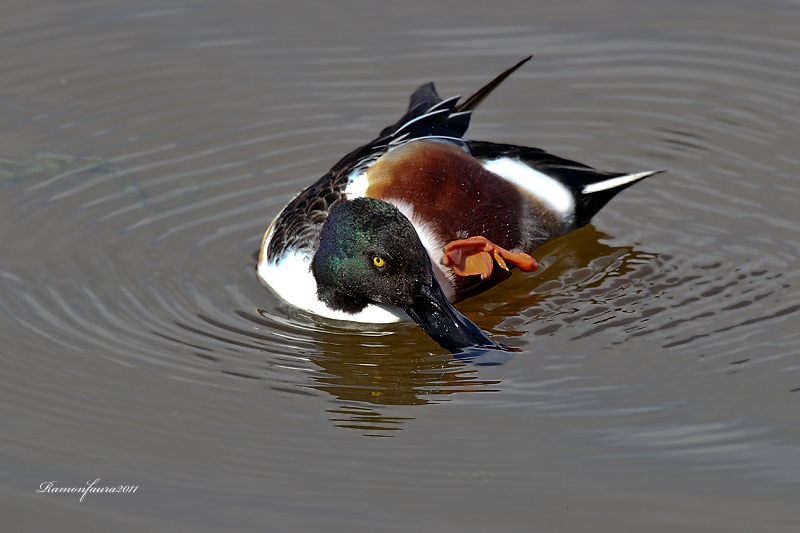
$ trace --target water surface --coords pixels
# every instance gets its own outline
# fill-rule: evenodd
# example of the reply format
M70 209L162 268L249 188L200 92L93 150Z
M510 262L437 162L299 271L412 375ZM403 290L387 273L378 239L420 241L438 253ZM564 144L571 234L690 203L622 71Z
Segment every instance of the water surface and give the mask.
M800 7L791 2L588 2L567 6L495 3L411 2L381 7L365 2L320 3L92 2L10 5L0 25L0 277L3 443L0 453L0 510L23 530L114 530L436 531L796 531L800 526L800 307L798 181ZM520 350L501 365L488 366L452 357L411 324L358 329L320 322L289 309L256 280L254 258L267 225L294 194L402 114L412 89L433 79L442 95L467 94L530 52L536 57L481 106L472 120L471 138L536 146L606 170L669 170L622 193L587 227L536 251L541 268L458 306L496 340ZM104 486L137 485L134 494L36 494L43 481L77 488L98 477Z

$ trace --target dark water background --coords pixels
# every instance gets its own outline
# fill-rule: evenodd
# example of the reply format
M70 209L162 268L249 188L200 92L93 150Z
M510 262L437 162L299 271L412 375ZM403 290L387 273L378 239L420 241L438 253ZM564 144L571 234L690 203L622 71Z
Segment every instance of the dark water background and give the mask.
M10 2L0 20L0 411L0 517L16 531L675 531L800 531L800 185L800 4L788 1L542 3L520 2L215 2L180 0L173 2ZM479 366L452 358L412 325L396 325L367 331L338 329L294 314L256 281L253 258L268 223L296 192L400 115L413 88L432 79L443 95L467 94L528 53L537 56L481 106L472 121L471 138L537 146L609 171L669 170L623 193L586 228L538 250L541 267L459 307L497 340L521 350L500 366ZM42 482L77 488L99 477L101 486L138 485L134 494L36 494Z

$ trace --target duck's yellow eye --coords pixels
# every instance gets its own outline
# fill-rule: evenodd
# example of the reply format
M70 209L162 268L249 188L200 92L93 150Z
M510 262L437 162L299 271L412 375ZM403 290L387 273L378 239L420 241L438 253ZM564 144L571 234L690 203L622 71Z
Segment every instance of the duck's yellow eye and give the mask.
M385 266L385 261L382 257L378 256L374 256L376 257L373 257L373 263L376 267L381 268Z

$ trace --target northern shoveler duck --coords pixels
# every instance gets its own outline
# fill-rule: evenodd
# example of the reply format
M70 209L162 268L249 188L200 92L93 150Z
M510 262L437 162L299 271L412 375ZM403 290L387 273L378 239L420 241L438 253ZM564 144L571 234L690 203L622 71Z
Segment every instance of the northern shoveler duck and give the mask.
M619 191L657 172L627 174L603 172L534 148L463 139L473 109L506 78L530 59L530 55L459 104L457 96L442 101L431 82L420 87L411 95L408 111L398 122L384 129L376 139L346 155L325 175L290 201L265 232L257 268L258 277L288 303L317 315L347 321L382 323L410 318L443 347L454 352L472 346L499 346L451 304L482 292L508 278L512 266L529 273L538 267L530 253L547 241L583 226Z

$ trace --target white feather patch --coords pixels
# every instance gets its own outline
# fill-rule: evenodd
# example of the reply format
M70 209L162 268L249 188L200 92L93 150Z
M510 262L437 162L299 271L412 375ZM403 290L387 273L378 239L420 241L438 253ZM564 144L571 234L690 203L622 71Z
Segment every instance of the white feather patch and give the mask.
M645 178L657 173L657 171L648 171L639 173L626 175L613 178L599 182L593 183L584 187L582 191L583 194L589 194L616 188Z
M421 242L429 254L434 274L448 300L455 294L454 286L452 280L456 277L452 270L442 265L441 260L443 253L443 249L446 243L439 237L430 225L415 213L413 205L411 203L404 200L393 198L387 198L386 201L392 204L400 210L411 222Z
M575 205L572 193L562 184L556 180L518 160L506 158L490 160L483 163L484 168L513 183L531 195L541 200L562 218L567 218L573 214Z
M361 168L352 172L348 177L348 182L344 191L346 198L350 200L366 196L366 191L369 185L365 169Z

